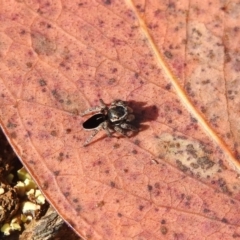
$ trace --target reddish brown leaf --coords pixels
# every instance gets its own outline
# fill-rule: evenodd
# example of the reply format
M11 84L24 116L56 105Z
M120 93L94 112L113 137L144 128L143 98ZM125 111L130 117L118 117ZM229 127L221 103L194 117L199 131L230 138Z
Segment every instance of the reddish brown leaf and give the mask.
M100 0L96 1L9 1L0 5L0 113L2 126L13 147L48 199L60 214L77 233L86 239L142 240L161 239L239 239L240 208L239 155L239 74L240 68L239 51L240 37L239 32L240 4L235 0L225 4L221 1L133 1ZM80 112L91 106L99 105L99 97L109 104L115 99L127 100L133 109L140 124L140 132L129 139L115 134L113 138L107 138L104 131L100 132L87 147L82 147L89 134L81 128L87 117L80 117Z

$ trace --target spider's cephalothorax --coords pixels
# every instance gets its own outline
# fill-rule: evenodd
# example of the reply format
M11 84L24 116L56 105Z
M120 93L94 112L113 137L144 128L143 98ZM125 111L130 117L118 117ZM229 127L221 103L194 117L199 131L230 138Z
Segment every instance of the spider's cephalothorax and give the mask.
M92 139L100 130L104 129L107 133L110 138L112 132L118 132L127 137L127 131L138 131L138 129L134 126L129 123L135 118L133 114L133 110L126 104L128 103L121 100L115 100L108 106L104 103L102 99L100 99L100 106L95 107L87 109L86 111L82 112L81 116L83 116L92 113L96 113L83 123L83 129L88 130L94 131L93 132L83 145L85 146L90 143Z

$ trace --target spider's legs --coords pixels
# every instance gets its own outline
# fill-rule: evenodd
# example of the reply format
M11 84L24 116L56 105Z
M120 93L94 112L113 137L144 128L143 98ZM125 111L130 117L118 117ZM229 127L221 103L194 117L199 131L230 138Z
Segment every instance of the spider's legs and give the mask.
M122 123L118 126L114 126L114 130L117 132L118 132L123 135L129 137L128 133L127 135L127 130L133 131L136 132L139 130L134 126L128 123L124 122L125 123Z
M129 114L127 117L126 121L129 122L133 121L135 118L136 117L132 114Z
M90 107L92 108L87 109L79 114L81 115L82 116L92 113L97 112L105 112L103 111L107 110L107 106L103 101L102 99L98 100L100 101L100 106Z
M102 108L106 109L107 107L107 105L102 101L104 100L100 99L99 98L100 104L102 107Z
M128 137L127 132L126 134L126 130L125 132L124 129L118 126L115 126L114 129L117 133L118 132L123 135Z
M128 123L121 123L120 127L121 125L121 128L128 130L134 131L137 132L138 130L139 129L134 126Z
M112 135L109 129L109 125L107 121L106 121L101 124L103 129L105 130L108 136L109 137L113 136Z
M96 129L92 131L92 133L87 139L83 145L84 147L88 145L91 141L94 136L100 131L100 129Z
M90 131L92 131L92 134L88 137L83 146L85 147L86 146L91 142L94 136L96 136L99 131L103 129L105 130L109 138L110 136L111 138L111 133L109 129L108 122L105 121L102 123L96 128Z

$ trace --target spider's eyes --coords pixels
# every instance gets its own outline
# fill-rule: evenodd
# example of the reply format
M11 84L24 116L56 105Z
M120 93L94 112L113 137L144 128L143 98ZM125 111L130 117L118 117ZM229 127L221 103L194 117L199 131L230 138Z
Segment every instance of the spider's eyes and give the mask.
M108 117L111 122L115 122L119 120L121 120L121 119L126 113L126 109L124 107L120 106L114 106L116 107L112 107L108 112Z

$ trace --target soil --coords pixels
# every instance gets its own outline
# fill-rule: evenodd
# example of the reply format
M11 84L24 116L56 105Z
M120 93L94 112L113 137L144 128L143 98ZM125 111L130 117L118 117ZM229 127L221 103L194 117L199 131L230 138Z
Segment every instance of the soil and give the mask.
M0 194L0 229L4 223L10 222L13 217L18 213L20 204L23 200L17 193L14 187L16 183L17 179L17 171L23 166L9 144L0 127L0 188L4 189L4 193ZM16 231L12 232L9 236L5 236L0 232L0 239L11 240L46 240L59 239L78 240L82 239L72 230L49 204L47 204L43 211L38 215L36 219L33 219L30 223L22 225L22 231ZM10 173L14 175L13 181L11 185L7 180L7 177Z

